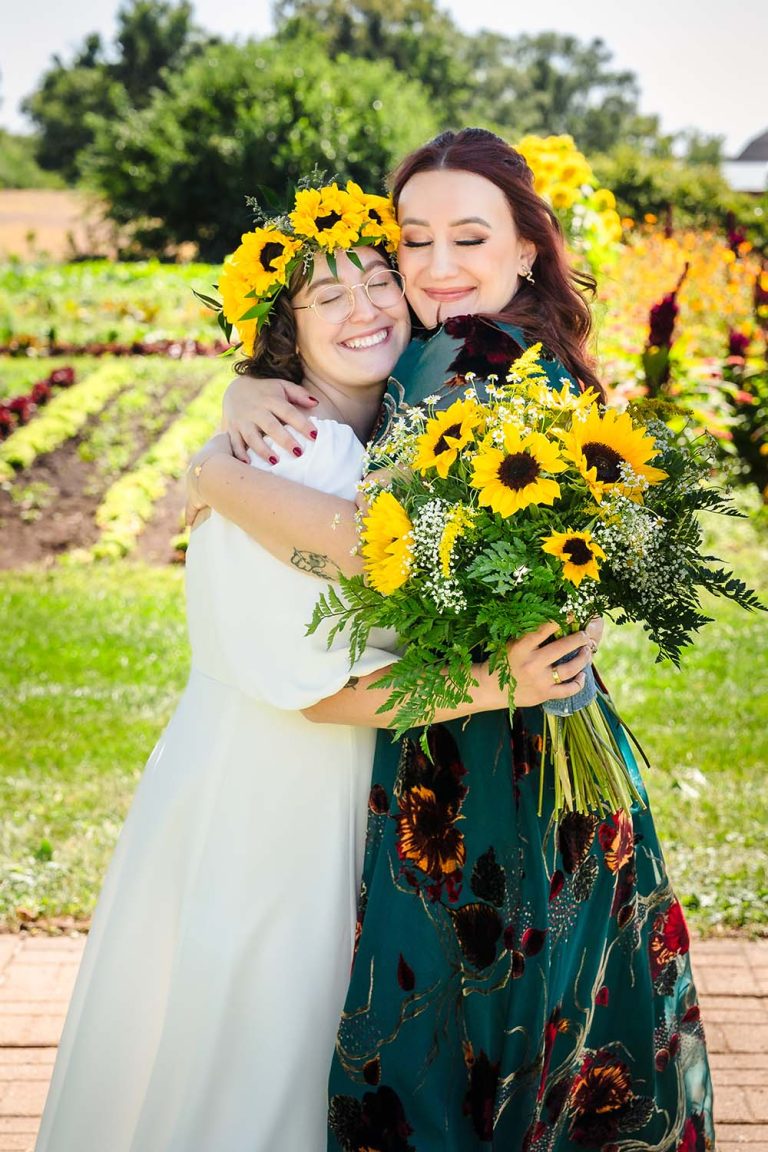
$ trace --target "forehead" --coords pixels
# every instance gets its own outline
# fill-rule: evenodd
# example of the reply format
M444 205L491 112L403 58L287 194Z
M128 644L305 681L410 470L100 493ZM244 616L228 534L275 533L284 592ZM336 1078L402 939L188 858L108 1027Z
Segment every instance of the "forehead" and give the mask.
M505 195L499 187L486 177L465 170L439 169L415 174L402 188L398 206L398 216L401 227L410 224L445 224L452 225L479 219L494 225L512 222L512 215Z
M346 251L337 250L335 254L336 277L331 269L326 255L318 253L313 258L312 286L319 281L339 280L345 283L355 283L359 281L362 275L361 271L350 259ZM381 266L390 266L381 251L368 246L361 246L353 250L365 270Z

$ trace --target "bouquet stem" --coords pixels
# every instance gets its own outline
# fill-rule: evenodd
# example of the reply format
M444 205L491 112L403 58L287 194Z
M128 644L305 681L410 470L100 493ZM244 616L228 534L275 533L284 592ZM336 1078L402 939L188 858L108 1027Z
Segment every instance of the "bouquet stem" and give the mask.
M585 813L629 811L633 802L645 806L632 777L628 766L597 700L593 701L578 711L568 716L551 715L545 709L539 796L539 816L543 807L544 773L547 751L551 751L555 789L554 817L573 811Z

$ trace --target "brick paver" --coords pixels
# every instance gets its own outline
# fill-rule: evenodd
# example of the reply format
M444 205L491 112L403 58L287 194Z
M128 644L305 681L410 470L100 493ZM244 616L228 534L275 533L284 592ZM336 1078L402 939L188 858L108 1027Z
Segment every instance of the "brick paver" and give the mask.
M692 951L694 971L708 1043L716 1097L718 1152L768 1152L768 940L751 941L741 938L695 941ZM84 944L83 936L0 935L0 1152L32 1152L60 1034Z

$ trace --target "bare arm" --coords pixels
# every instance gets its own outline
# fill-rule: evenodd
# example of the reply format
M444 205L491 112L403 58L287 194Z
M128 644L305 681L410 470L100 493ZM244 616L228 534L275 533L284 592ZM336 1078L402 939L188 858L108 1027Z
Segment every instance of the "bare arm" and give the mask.
M551 623L508 645L508 659L511 673L516 682L515 707L535 706L549 699L562 699L576 694L584 684L584 668L591 662L593 649L587 632L577 632L547 644L559 625ZM378 714L378 709L388 701L392 689L370 687L389 669L382 669L363 677L354 678L337 693L304 710L303 715L312 722L381 728L389 728L393 715L391 711ZM472 700L453 709L439 709L432 722L445 722L482 712L503 709L508 707L508 691L499 687L497 674L491 675L486 664L473 664L473 674L478 686L471 690ZM556 685L551 674L556 661L574 650L578 655L567 665L572 677Z
M252 467L220 451L213 451L207 446L191 460L190 473L193 478L192 507L212 506L224 517L238 525L281 562L294 565L323 578L334 578L337 570L351 576L362 572L362 560L352 553L358 542L355 520L356 504Z

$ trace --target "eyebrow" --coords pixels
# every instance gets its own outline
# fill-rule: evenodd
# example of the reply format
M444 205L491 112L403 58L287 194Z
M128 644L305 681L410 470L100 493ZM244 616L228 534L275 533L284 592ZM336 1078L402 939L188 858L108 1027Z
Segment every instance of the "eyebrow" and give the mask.
M460 219L450 223L448 227L456 227L468 224L479 224L484 226L490 228L491 224L483 218L474 216ZM401 228L408 224L428 227L430 226L428 221L415 218L405 218L400 225Z

